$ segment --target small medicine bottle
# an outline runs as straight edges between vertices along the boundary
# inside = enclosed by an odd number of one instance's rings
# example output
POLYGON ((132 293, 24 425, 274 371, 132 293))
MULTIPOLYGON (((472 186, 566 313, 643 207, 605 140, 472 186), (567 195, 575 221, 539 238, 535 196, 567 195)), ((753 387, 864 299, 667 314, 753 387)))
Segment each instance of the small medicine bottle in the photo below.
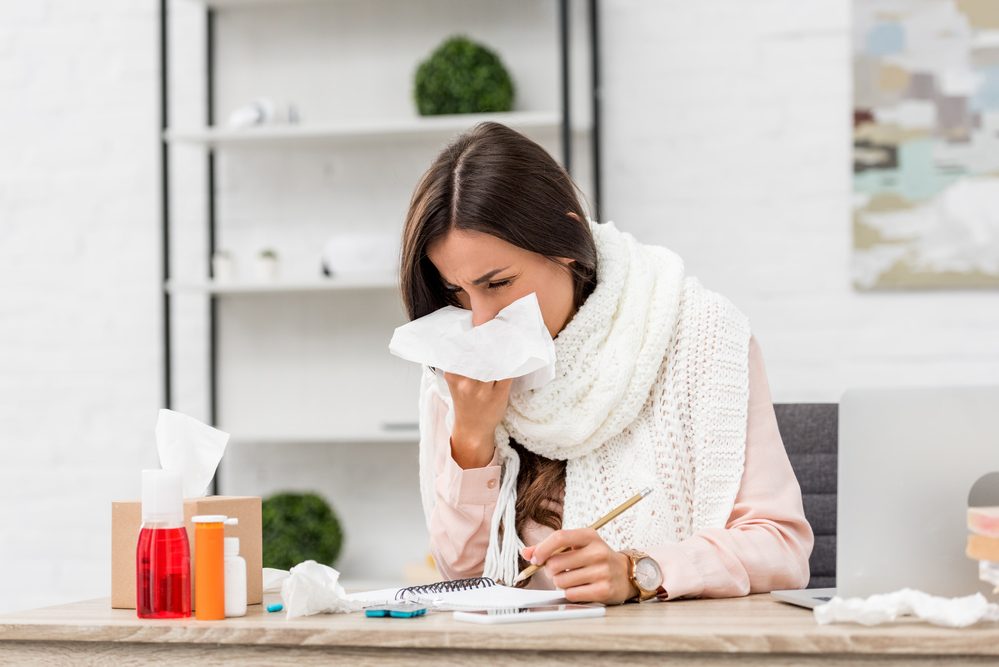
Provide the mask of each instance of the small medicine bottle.
POLYGON ((225 617, 236 617, 245 616, 247 609, 247 575, 245 559, 239 555, 239 537, 224 537, 224 544, 225 557, 224 562, 225 594, 225 617))
POLYGON ((191 616, 191 580, 190 547, 184 523, 181 480, 178 474, 162 470, 142 470, 141 525, 136 548, 136 610, 139 618, 158 619, 186 618, 191 616))
POLYGON ((199 515, 192 517, 195 529, 194 598, 195 618, 199 620, 220 620, 224 618, 224 524, 228 517, 224 515, 199 515))

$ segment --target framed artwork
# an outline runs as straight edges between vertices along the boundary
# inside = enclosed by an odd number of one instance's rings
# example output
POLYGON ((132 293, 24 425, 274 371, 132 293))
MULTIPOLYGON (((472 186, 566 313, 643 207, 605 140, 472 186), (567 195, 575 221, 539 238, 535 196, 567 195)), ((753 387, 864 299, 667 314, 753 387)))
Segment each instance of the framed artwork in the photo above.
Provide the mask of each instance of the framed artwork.
POLYGON ((999 288, 999 0, 853 0, 853 242, 852 277, 857 290, 905 288, 999 288))

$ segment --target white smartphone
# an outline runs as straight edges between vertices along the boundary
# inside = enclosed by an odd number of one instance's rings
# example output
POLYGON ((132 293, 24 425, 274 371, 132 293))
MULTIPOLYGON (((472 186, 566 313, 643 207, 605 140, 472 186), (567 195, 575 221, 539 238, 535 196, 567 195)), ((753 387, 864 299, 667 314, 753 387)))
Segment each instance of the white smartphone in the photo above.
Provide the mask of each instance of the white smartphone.
POLYGON ((487 624, 512 623, 542 621, 576 618, 601 617, 605 615, 605 607, 601 605, 563 604, 557 605, 472 611, 455 611, 453 615, 454 619, 460 621, 487 624))

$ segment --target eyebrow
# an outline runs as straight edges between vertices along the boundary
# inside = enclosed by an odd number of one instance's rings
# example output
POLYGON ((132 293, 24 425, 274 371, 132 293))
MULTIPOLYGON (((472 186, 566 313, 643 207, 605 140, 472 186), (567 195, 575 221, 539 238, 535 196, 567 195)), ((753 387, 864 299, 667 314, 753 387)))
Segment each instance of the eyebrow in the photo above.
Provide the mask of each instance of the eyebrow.
MULTIPOLYGON (((508 266, 496 269, 495 269, 484 274, 478 278, 472 281, 472 285, 480 285, 488 281, 497 274, 511 267, 508 266)), ((444 281, 448 283, 446 284, 454 285, 448 281, 444 281)))

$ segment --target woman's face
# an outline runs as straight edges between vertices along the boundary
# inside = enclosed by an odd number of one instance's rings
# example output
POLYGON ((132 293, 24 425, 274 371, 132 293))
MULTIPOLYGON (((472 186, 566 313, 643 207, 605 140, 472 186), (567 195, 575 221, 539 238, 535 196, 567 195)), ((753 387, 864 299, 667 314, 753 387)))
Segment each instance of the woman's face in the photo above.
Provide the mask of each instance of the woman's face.
POLYGON ((570 319, 574 313, 573 282, 568 266, 573 260, 561 257, 555 262, 539 254, 520 248, 489 234, 473 231, 452 229, 446 236, 428 249, 428 256, 442 277, 446 289, 451 290, 462 307, 472 311, 473 326, 478 326, 494 318, 499 311, 516 300, 531 293, 536 293, 545 324, 554 339, 570 319))

